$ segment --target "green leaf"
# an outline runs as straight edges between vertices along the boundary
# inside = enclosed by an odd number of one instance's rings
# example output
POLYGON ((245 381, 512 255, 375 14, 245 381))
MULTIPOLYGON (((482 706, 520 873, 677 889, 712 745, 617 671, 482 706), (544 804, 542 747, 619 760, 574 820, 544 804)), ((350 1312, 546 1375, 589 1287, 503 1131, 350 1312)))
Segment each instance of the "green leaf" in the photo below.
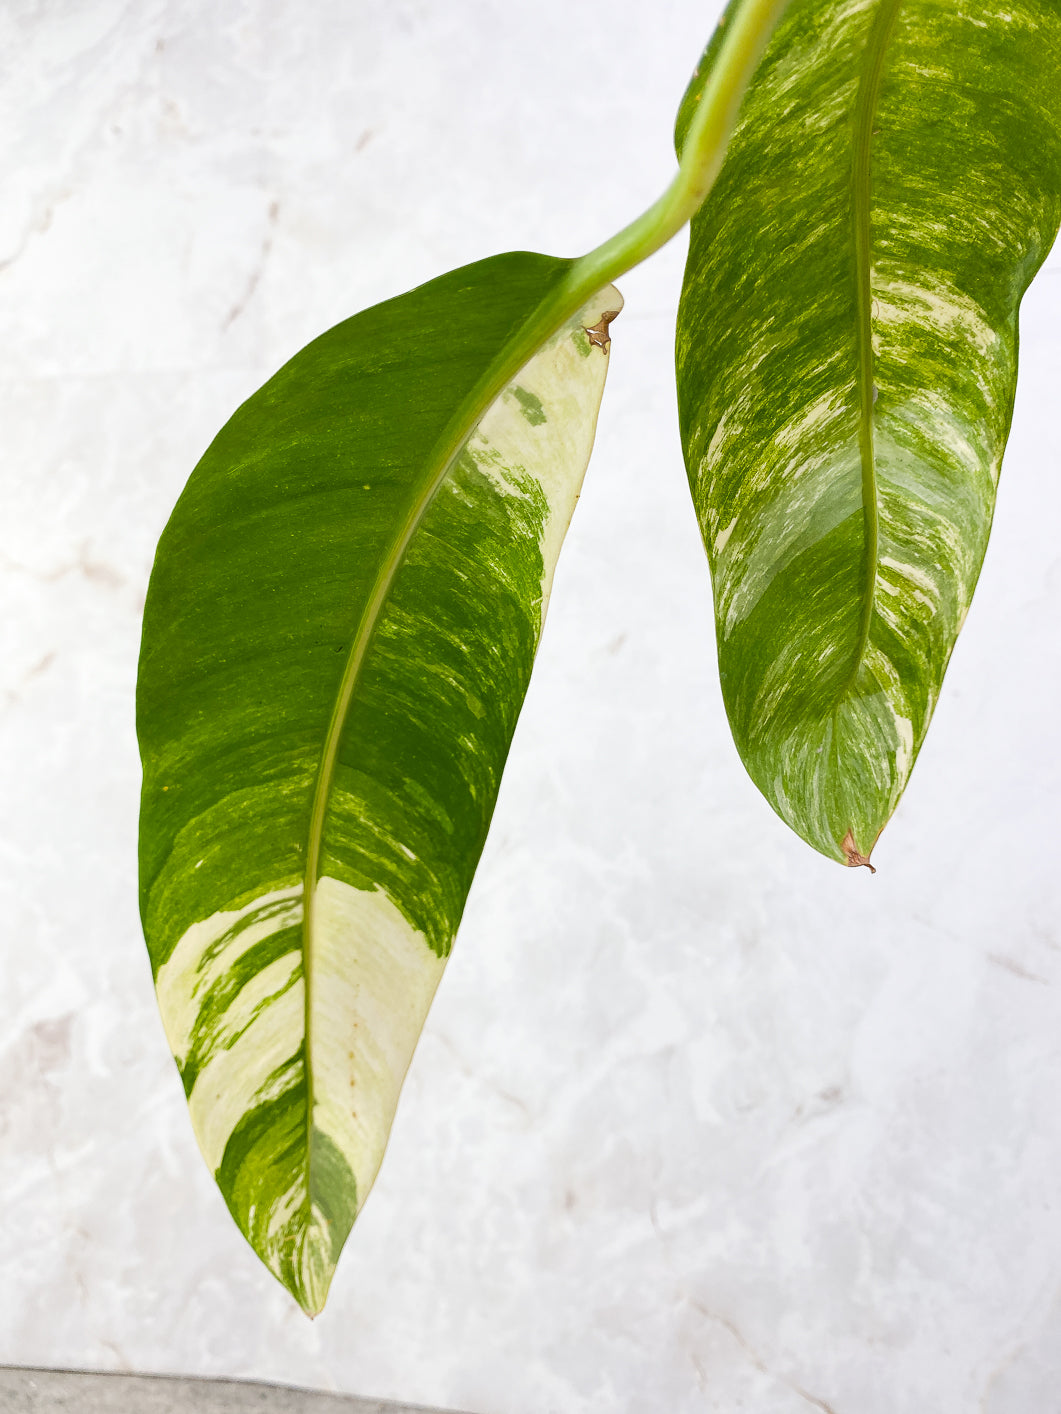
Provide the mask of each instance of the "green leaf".
POLYGON ((322 1308, 338 1256, 381 1163, 401 1084, 454 937, 483 843, 536 650, 555 564, 590 452, 607 363, 607 323, 622 301, 610 286, 564 325, 507 385, 502 375, 543 306, 552 309, 571 262, 513 253, 461 269, 339 324, 299 353, 234 414, 196 468, 161 539, 147 599, 138 691, 138 725, 144 769, 141 826, 141 909, 166 1031, 180 1069, 200 1146, 236 1221, 257 1253, 311 1315, 322 1308))
MULTIPOLYGON (((850 864, 864 863, 900 797, 925 734, 983 560, 1014 397, 1019 300, 1053 241, 1061 212, 1061 11, 1056 0, 1016 0, 1000 9, 936 0, 793 0, 759 65, 717 183, 694 223, 676 339, 680 418, 691 488, 712 570, 722 688, 736 743, 750 774, 781 817, 822 853, 850 864)), ((713 64, 710 49, 687 94, 678 121, 679 146, 713 64)))

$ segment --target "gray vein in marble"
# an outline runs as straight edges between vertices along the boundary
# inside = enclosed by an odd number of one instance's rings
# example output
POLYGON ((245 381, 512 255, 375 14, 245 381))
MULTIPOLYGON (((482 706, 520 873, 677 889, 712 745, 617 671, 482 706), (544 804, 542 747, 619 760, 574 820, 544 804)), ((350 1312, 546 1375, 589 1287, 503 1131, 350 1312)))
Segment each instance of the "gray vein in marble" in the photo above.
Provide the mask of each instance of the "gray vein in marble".
POLYGON ((269 204, 267 215, 267 230, 263 239, 258 259, 249 276, 246 287, 241 297, 231 308, 221 325, 222 331, 227 330, 243 313, 258 287, 266 266, 273 244, 273 234, 279 217, 280 203, 273 199, 269 204))
POLYGON ((735 1324, 727 1318, 709 1309, 695 1299, 688 1298, 690 1306, 706 1319, 720 1326, 730 1334, 746 1354, 751 1364, 761 1373, 772 1379, 777 1380, 813 1407, 817 1408, 824 1414, 838 1414, 829 1404, 809 1392, 788 1376, 771 1368, 765 1360, 760 1356, 735 1324))

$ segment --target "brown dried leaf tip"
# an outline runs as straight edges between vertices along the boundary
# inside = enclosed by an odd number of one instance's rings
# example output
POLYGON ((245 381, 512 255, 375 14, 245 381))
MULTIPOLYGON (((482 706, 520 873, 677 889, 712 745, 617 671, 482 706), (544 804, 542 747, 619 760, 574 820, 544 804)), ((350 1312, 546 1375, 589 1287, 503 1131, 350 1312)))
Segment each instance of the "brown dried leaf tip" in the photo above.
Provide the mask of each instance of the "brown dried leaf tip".
POLYGON ((842 842, 841 846, 847 866, 852 867, 864 866, 870 869, 871 873, 875 874, 876 870, 872 865, 868 856, 863 856, 856 847, 852 831, 849 829, 842 842))
POLYGON ((608 326, 618 315, 620 311, 606 311, 602 315, 598 323, 585 329, 591 345, 601 347, 607 355, 610 342, 610 335, 608 331, 608 326))

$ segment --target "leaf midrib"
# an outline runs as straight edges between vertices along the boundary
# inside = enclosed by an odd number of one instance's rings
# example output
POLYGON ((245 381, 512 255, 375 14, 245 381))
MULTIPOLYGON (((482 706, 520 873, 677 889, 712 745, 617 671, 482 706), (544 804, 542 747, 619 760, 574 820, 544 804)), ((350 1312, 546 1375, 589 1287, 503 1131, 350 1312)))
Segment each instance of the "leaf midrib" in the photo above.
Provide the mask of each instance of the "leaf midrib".
POLYGON ((561 329, 593 293, 577 261, 553 285, 501 347, 444 428, 425 461, 420 493, 415 497, 379 571, 353 637, 325 737, 315 783, 309 821, 303 889, 303 938, 302 955, 304 998, 303 1030, 306 1097, 306 1153, 307 1203, 312 1203, 312 1147, 314 1100, 312 1053, 312 944, 315 902, 324 827, 338 753, 348 713, 372 639, 411 541, 438 492, 486 411, 539 348, 561 329))
POLYGON ((878 569, 879 508, 874 439, 874 372, 871 270, 871 147, 886 53, 902 0, 881 0, 869 32, 856 102, 852 171, 852 229, 855 258, 859 421, 859 444, 864 524, 864 573, 862 610, 858 640, 851 672, 836 705, 843 701, 856 682, 867 649, 873 617, 878 569))
POLYGON ((312 1145, 314 1102, 312 1051, 312 944, 315 898, 324 828, 339 747, 354 694, 372 638, 402 562, 411 541, 437 493, 482 416, 493 400, 499 365, 507 372, 510 359, 504 358, 513 341, 509 340, 491 363, 445 427, 426 460, 420 492, 413 501, 403 523, 379 571, 352 640, 326 733, 316 778, 308 828, 303 897, 304 1060, 306 1092, 306 1137, 307 1203, 312 1204, 312 1145))

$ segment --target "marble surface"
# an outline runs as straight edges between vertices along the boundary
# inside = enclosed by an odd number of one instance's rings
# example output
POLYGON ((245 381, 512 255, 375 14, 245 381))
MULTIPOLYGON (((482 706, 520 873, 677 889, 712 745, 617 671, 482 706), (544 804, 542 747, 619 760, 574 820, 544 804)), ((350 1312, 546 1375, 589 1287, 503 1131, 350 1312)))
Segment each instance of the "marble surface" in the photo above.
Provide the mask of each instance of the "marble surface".
POLYGON ((1054 254, 1025 303, 1018 405, 987 566, 912 786, 876 852, 877 877, 828 864, 787 833, 745 777, 729 738, 716 684, 706 568, 688 503, 675 423, 670 347, 683 241, 627 278, 596 453, 559 572, 549 624, 466 921, 415 1060, 380 1180, 347 1248, 325 1315, 310 1325, 243 1244, 199 1158, 157 1016, 135 908, 137 765, 132 709, 140 611, 156 538, 190 467, 234 406, 309 338, 347 314, 454 266, 506 248, 582 251, 643 208, 669 178, 671 117, 718 3, 461 0, 255 0, 11 0, 0 11, 2 505, 0 651, 0 1362, 245 1377, 494 1414, 906 1414, 1057 1414, 1061 1409, 1061 885, 1057 861, 1061 448, 1061 256, 1054 254))

